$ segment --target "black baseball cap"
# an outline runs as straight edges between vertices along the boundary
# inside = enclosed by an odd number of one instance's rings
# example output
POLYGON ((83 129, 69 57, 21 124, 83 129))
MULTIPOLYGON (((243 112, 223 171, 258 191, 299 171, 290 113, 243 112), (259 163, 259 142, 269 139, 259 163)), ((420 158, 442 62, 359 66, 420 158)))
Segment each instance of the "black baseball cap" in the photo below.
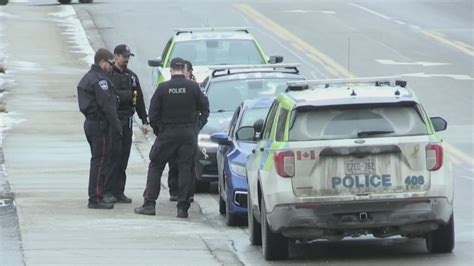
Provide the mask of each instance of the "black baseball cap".
POLYGON ((124 57, 132 56, 136 56, 132 53, 131 53, 130 49, 127 45, 123 44, 119 44, 121 45, 117 45, 114 50, 114 54, 126 56, 124 57))
POLYGON ((174 69, 183 69, 185 65, 185 60, 179 57, 176 57, 172 59, 170 63, 170 67, 174 69))

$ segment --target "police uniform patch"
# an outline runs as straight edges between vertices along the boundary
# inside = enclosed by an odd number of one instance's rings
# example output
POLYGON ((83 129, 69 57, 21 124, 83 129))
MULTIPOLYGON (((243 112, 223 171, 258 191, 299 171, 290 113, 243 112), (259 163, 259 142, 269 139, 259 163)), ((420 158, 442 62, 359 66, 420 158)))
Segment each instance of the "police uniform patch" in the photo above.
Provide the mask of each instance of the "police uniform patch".
POLYGON ((102 90, 106 90, 110 89, 108 87, 108 82, 105 80, 100 80, 98 83, 102 90))

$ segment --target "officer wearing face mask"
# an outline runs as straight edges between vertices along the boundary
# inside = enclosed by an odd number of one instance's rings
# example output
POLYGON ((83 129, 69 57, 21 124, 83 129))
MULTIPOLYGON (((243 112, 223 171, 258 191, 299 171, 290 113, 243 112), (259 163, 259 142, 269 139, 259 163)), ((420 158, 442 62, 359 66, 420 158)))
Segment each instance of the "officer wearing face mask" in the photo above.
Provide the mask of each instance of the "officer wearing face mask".
POLYGON ((133 116, 136 111, 142 123, 146 134, 146 125, 148 125, 148 120, 142 91, 139 80, 136 74, 128 68, 129 59, 134 55, 126 44, 120 44, 114 48, 114 65, 109 73, 109 77, 114 86, 114 91, 119 100, 118 110, 117 110, 123 132, 123 136, 116 144, 113 153, 115 158, 111 175, 106 179, 104 201, 112 203, 131 203, 132 199, 128 197, 124 194, 126 179, 126 171, 131 150, 133 130, 133 116))

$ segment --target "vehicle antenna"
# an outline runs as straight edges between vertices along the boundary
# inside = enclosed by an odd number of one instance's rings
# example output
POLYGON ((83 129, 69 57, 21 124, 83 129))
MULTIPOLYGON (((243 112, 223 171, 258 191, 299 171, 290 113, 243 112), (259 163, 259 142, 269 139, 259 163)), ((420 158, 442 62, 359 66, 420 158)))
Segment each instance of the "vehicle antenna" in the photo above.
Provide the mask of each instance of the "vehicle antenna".
MULTIPOLYGON (((350 39, 350 35, 348 38, 348 65, 347 69, 349 74, 350 72, 350 62, 351 56, 350 51, 351 53, 350 49, 351 51, 350 46, 351 46, 350 39)), ((349 82, 347 82, 348 89, 349 91, 349 82)), ((347 75, 348 80, 349 79, 349 75, 347 75)))

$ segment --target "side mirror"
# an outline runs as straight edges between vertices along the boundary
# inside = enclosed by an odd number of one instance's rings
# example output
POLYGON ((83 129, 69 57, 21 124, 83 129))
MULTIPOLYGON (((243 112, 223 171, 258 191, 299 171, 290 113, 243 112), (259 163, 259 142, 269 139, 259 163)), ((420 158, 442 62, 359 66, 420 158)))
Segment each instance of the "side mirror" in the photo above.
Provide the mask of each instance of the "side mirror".
POLYGON ((255 131, 253 126, 242 126, 244 127, 240 127, 236 132, 236 139, 238 140, 251 141, 255 141, 255 131))
POLYGON ((283 62, 284 57, 282 56, 270 56, 268 63, 273 64, 279 63, 283 62))
POLYGON ((264 120, 262 119, 258 119, 260 120, 255 121, 253 125, 255 137, 255 139, 260 139, 264 124, 264 120))
POLYGON ((152 59, 148 60, 148 65, 151 67, 158 67, 162 66, 162 61, 161 57, 160 57, 156 59, 152 59))
POLYGON ((430 119, 433 125, 434 129, 436 132, 443 131, 447 129, 447 121, 440 117, 431 117, 430 119))
POLYGON ((210 137, 212 142, 218 143, 220 145, 231 145, 232 143, 231 139, 230 141, 227 132, 218 132, 216 133, 212 133, 210 137))

